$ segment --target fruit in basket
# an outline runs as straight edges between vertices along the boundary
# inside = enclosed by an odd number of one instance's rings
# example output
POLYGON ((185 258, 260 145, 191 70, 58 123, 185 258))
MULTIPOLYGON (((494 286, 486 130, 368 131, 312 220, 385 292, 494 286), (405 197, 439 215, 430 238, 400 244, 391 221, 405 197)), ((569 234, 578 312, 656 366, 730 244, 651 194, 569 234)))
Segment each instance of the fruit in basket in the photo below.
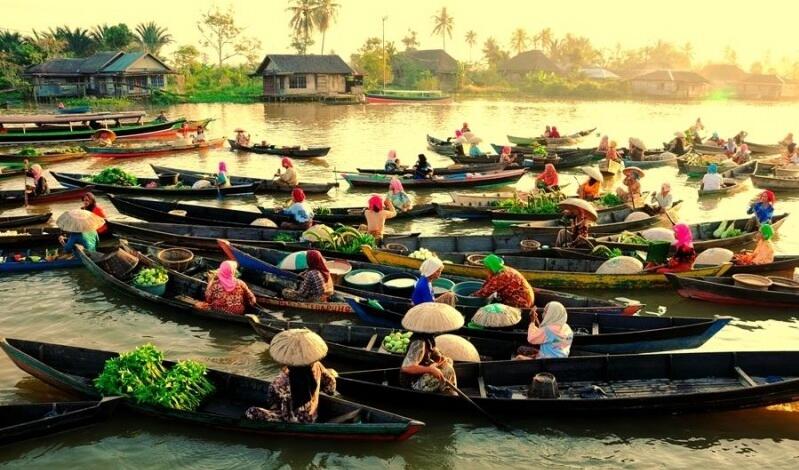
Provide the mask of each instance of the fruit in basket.
POLYGON ((165 284, 168 282, 168 275, 165 269, 161 266, 154 268, 147 268, 140 270, 134 278, 133 283, 138 286, 147 287, 155 286, 165 284))
POLYGON ((382 344, 383 348, 390 353, 405 354, 408 348, 412 334, 412 332, 394 332, 384 337, 382 344))

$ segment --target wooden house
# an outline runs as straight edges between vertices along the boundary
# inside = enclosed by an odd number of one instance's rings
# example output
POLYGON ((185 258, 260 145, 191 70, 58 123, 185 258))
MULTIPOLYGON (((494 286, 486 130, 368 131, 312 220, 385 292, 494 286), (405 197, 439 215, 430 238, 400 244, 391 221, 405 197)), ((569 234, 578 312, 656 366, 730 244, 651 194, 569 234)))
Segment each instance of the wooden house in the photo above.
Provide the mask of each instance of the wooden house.
POLYGON ((359 95, 363 92, 359 77, 338 55, 305 55, 267 54, 253 75, 263 77, 263 98, 268 99, 317 99, 342 95, 359 95))
POLYGON ((667 98, 697 98, 705 96, 709 91, 710 84, 708 80, 694 72, 686 71, 656 70, 632 78, 628 80, 632 92, 636 94, 667 98))
POLYGON ((786 82, 780 77, 774 74, 747 74, 749 75, 738 83, 738 96, 747 99, 771 99, 775 100, 783 97, 783 90, 786 82))
POLYGON ((508 80, 512 82, 521 80, 530 73, 536 73, 541 72, 557 74, 562 74, 563 70, 556 63, 551 60, 540 50, 530 50, 521 53, 498 65, 498 71, 508 80))
POLYGON ((457 79, 459 67, 458 61, 442 49, 432 49, 430 50, 409 50, 399 53, 393 61, 393 67, 392 72, 395 82, 401 81, 406 70, 402 65, 408 63, 422 70, 426 70, 433 76, 437 78, 441 89, 449 91, 454 90, 457 86, 457 79))

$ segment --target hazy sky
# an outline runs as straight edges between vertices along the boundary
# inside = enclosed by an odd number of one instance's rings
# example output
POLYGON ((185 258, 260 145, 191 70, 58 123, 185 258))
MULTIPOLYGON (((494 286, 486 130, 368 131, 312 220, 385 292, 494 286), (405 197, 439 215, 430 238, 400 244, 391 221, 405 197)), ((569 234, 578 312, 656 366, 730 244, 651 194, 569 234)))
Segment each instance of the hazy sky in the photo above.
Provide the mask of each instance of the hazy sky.
MULTIPOLYGON (((378 1, 360 0, 337 0, 341 5, 338 21, 328 33, 326 46, 347 59, 368 37, 381 35, 381 18, 386 15, 386 39, 395 41, 401 49, 400 40, 410 28, 416 30, 422 48, 441 48, 441 38, 431 36, 433 14, 444 5, 454 18, 453 38, 447 40, 447 50, 458 59, 468 59, 469 50, 463 39, 467 30, 478 32, 478 44, 474 49, 474 59, 481 56, 481 44, 492 35, 508 49, 511 31, 522 26, 531 34, 549 26, 558 37, 568 32, 589 37, 596 46, 610 48, 619 42, 625 47, 639 47, 660 38, 680 44, 692 41, 699 63, 722 58, 724 47, 729 45, 736 50, 740 63, 746 68, 769 51, 775 63, 784 56, 799 59, 799 41, 795 40, 799 15, 799 2, 792 0, 765 0, 743 3, 720 0, 671 0, 665 1, 639 0, 562 0, 558 1, 522 0, 461 1, 421 0, 378 1)), ((169 29, 178 44, 197 43, 200 38, 196 23, 201 13, 214 5, 226 6, 233 3, 237 18, 246 29, 245 33, 261 40, 264 52, 289 52, 288 2, 281 0, 238 0, 234 2, 199 0, 137 0, 128 2, 41 0, 33 2, 18 0, 0 0, 0 26, 25 33, 61 24, 88 28, 96 24, 125 22, 132 26, 140 22, 153 20, 169 29)), ((319 53, 319 37, 310 51, 319 53)), ((173 45, 165 50, 167 56, 174 49, 173 45)))

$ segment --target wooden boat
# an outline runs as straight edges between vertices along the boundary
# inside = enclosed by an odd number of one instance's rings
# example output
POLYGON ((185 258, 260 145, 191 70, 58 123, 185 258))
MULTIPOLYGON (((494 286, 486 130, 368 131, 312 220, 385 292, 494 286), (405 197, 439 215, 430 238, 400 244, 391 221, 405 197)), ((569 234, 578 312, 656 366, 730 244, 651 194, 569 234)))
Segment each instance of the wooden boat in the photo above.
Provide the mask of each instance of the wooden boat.
POLYGON ((481 193, 467 192, 452 192, 448 193, 453 201, 453 205, 472 207, 495 207, 495 204, 503 200, 518 198, 526 198, 529 193, 518 191, 501 191, 497 192, 485 192, 481 193))
POLYGON ((694 151, 700 154, 708 154, 712 155, 725 153, 725 149, 723 145, 721 146, 712 142, 708 144, 693 144, 692 146, 694 151))
POLYGON ((701 183, 698 192, 698 198, 725 196, 739 191, 745 188, 744 184, 734 179, 724 178, 721 188, 713 190, 707 190, 703 189, 701 183))
MULTIPOLYGON (((651 211, 653 210, 647 206, 634 210, 630 207, 598 213, 597 223, 588 228, 589 234, 610 234, 647 228, 668 220, 668 214, 651 211), (627 217, 634 212, 643 212, 647 214, 648 218, 632 221, 626 221, 627 217)), ((556 220, 538 221, 521 223, 517 220, 492 219, 492 224, 496 227, 511 227, 515 230, 520 230, 534 238, 538 235, 556 236, 559 231, 564 228, 560 221, 556 220)), ((680 207, 682 201, 676 201, 668 212, 674 217, 680 207)))
POLYGON ((64 173, 50 171, 51 175, 63 185, 73 187, 91 187, 96 191, 117 194, 150 195, 186 196, 199 197, 215 197, 222 195, 254 194, 258 183, 252 183, 234 186, 221 187, 194 188, 178 176, 178 181, 183 186, 163 186, 147 187, 151 184, 159 185, 159 178, 137 178, 139 186, 125 186, 90 182, 92 175, 86 174, 64 173))
POLYGON ((180 141, 163 143, 164 144, 129 144, 123 143, 105 147, 87 145, 83 147, 85 151, 95 157, 116 158, 127 158, 153 156, 218 148, 223 145, 224 139, 219 138, 195 143, 188 143, 180 141))
POLYGON ((560 156, 554 159, 548 157, 546 158, 539 158, 525 159, 523 163, 524 167, 529 169, 538 171, 543 170, 546 164, 552 164, 559 170, 581 166, 588 164, 592 161, 592 154, 585 154, 583 155, 573 156, 565 158, 560 156))
POLYGON ((108 397, 93 401, 10 404, 0 406, 0 445, 6 445, 29 439, 36 439, 64 431, 87 426, 105 419, 111 416, 121 401, 121 397, 108 397))
MULTIPOLYGON (((556 155, 562 158, 568 158, 587 155, 588 154, 593 156, 595 150, 591 148, 567 147, 556 147, 547 146, 546 148, 548 153, 556 155)), ((511 145, 511 154, 520 154, 526 157, 535 154, 535 147, 529 146, 517 146, 511 145)), ((505 145, 491 144, 492 149, 494 150, 496 154, 501 154, 505 145)))
POLYGON ((0 229, 7 229, 42 224, 47 222, 52 217, 52 213, 48 212, 43 214, 34 214, 18 216, 12 216, 0 217, 0 229))
POLYGON ((453 141, 439 139, 428 134, 426 138, 429 149, 441 155, 447 156, 451 156, 455 155, 455 150, 453 141))
POLYGON ((765 164, 757 162, 754 174, 751 177, 752 182, 755 187, 763 189, 768 189, 774 191, 792 191, 799 190, 799 177, 791 176, 774 176, 773 173, 776 166, 772 164, 765 164))
MULTIPOLYGON (((504 256, 505 264, 516 269, 535 286, 554 288, 589 289, 607 289, 654 288, 667 286, 668 282, 664 275, 652 272, 644 272, 632 274, 596 274, 596 270, 604 261, 504 256)), ((371 263, 404 267, 418 269, 424 261, 384 250, 363 246, 362 250, 371 263)), ((444 270, 445 275, 450 273, 473 278, 486 279, 491 274, 485 267, 465 264, 463 258, 452 256, 445 265, 444 270)), ((727 263, 723 265, 696 269, 683 273, 686 276, 694 277, 723 275, 731 265, 727 263)))
MULTIPOLYGON (((693 177, 702 177, 707 171, 709 164, 697 165, 688 163, 686 157, 679 157, 677 161, 678 168, 681 173, 685 173, 693 177)), ((736 165, 731 159, 725 159, 717 163, 720 173, 727 171, 736 167, 736 165)))
POLYGON ((12 168, 0 167, 0 179, 6 179, 15 177, 25 175, 26 171, 22 168, 12 168))
POLYGON ((0 163, 8 163, 12 164, 23 165, 26 159, 31 165, 34 164, 46 165, 61 162, 87 158, 86 152, 79 148, 75 148, 78 150, 65 152, 60 150, 46 151, 34 156, 25 155, 20 153, 7 154, 0 154, 0 163))
POLYGON ((676 164, 678 160, 678 156, 674 154, 670 157, 662 159, 646 159, 646 155, 644 160, 637 161, 626 158, 622 158, 622 162, 624 163, 625 167, 633 166, 642 169, 648 169, 663 166, 676 164))
MULTIPOLYGON (((450 195, 454 198, 469 203, 482 204, 486 201, 498 201, 492 205, 470 205, 434 203, 435 209, 439 217, 446 218, 459 218, 473 220, 482 220, 496 218, 507 220, 529 221, 534 220, 556 220, 562 217, 562 213, 550 214, 541 214, 511 213, 506 209, 498 207, 499 201, 519 197, 522 201, 526 197, 525 193, 516 194, 508 192, 504 193, 493 193, 497 196, 505 196, 505 199, 498 199, 484 192, 485 200, 479 195, 472 196, 464 194, 450 195)), ((608 207, 607 206, 597 207, 597 212, 603 212, 619 210, 632 206, 628 203, 616 206, 608 207)))
POLYGON ((759 144, 746 141, 748 142, 744 142, 748 145, 750 151, 754 154, 772 155, 781 153, 785 147, 781 145, 777 144, 767 145, 769 144, 759 144))
MULTIPOLYGON (((227 176, 233 185, 257 184, 256 193, 291 193, 294 188, 276 184, 275 179, 266 179, 236 176, 227 176)), ((197 181, 202 180, 215 180, 216 174, 197 171, 160 166, 151 164, 153 171, 158 174, 163 173, 178 173, 183 181, 187 184, 193 184, 197 181)), ((306 183, 300 182, 297 186, 301 188, 307 194, 325 194, 335 187, 339 186, 339 182, 331 183, 306 183)))
POLYGON ((597 128, 592 128, 557 138, 549 138, 541 136, 537 137, 521 137, 509 135, 506 137, 510 143, 522 146, 530 146, 534 144, 549 145, 573 145, 578 143, 583 138, 594 132, 597 128))
POLYGON ((688 298, 724 304, 757 306, 764 307, 796 308, 799 304, 799 293, 792 293, 769 290, 766 291, 736 286, 734 280, 730 277, 711 277, 685 278, 680 275, 668 274, 668 279, 679 295, 688 298))
POLYGON ((249 146, 245 146, 239 145, 234 139, 228 139, 231 150, 249 152, 259 154, 265 154, 281 156, 285 156, 293 158, 311 158, 324 157, 330 152, 330 147, 312 147, 304 149, 298 146, 287 146, 265 145, 256 144, 249 146))
MULTIPOLYGON (((733 250, 752 246, 755 242, 759 232, 752 216, 728 221, 734 223, 735 228, 744 231, 740 236, 721 239, 717 238, 712 234, 723 221, 714 221, 689 224, 693 237, 694 248, 698 252, 711 248, 727 248, 733 250)), ((609 235, 605 236, 599 236, 589 239, 594 245, 599 244, 614 248, 618 248, 624 251, 646 251, 647 247, 643 245, 624 243, 618 243, 619 235, 609 235)), ((772 226, 776 232, 781 227, 788 215, 788 213, 773 216, 772 226)))
MULTIPOLYGON (((322 394, 319 399, 319 416, 316 423, 308 424, 283 423, 248 420, 242 417, 249 406, 269 406, 266 402, 270 382, 211 369, 207 369, 207 377, 215 385, 215 393, 206 399, 197 411, 190 412, 137 403, 134 399, 124 398, 125 407, 137 413, 204 428, 215 428, 228 432, 232 431, 299 438, 392 441, 406 440, 422 428, 424 423, 363 405, 322 394)), ((107 360, 116 357, 117 353, 86 348, 6 338, 0 341, 0 347, 19 368, 48 384, 63 391, 95 399, 98 395, 91 381, 101 373, 107 360)), ((164 361, 167 366, 173 363, 164 361)))
POLYGON ((87 105, 85 106, 76 106, 61 108, 57 108, 55 112, 58 114, 85 114, 91 112, 91 107, 87 105))
MULTIPOLYGON (((330 213, 323 213, 315 212, 314 216, 314 223, 331 224, 360 224, 365 222, 364 213, 365 208, 361 207, 332 207, 326 208, 330 213)), ((433 216, 435 215, 435 209, 434 204, 421 204, 414 207, 408 211, 403 212, 397 211, 397 215, 390 220, 402 220, 433 216)), ((276 209, 259 206, 263 217, 269 218, 279 225, 282 222, 292 222, 294 217, 285 215, 280 211, 276 209)))
POLYGON ((210 123, 216 119, 212 118, 206 118, 201 120, 186 120, 185 123, 178 125, 174 128, 177 131, 196 132, 201 126, 203 129, 207 129, 210 123))
POLYGON ((799 256, 795 255, 776 255, 772 263, 761 264, 743 265, 733 264, 724 276, 731 276, 735 274, 752 274, 780 276, 792 278, 794 270, 799 266, 799 256))
MULTIPOLYGON (((448 175, 464 173, 478 173, 498 171, 506 169, 505 165, 501 163, 489 163, 485 164, 456 164, 445 167, 433 169, 435 175, 448 175)), ((363 174, 401 175, 413 174, 413 167, 406 167, 403 169, 392 171, 388 171, 378 168, 374 169, 362 168, 356 168, 357 172, 363 174)))
POLYGON ((98 129, 108 129, 113 131, 118 138, 153 136, 173 132, 172 127, 181 125, 186 119, 181 118, 176 120, 154 123, 142 123, 141 119, 145 112, 126 112, 75 114, 57 115, 53 114, 37 115, 0 115, 0 125, 4 125, 4 132, 0 133, 0 144, 10 144, 14 145, 44 143, 90 141, 98 129), (84 122, 93 122, 96 126, 85 126, 84 122), (138 120, 132 123, 120 122, 123 120, 138 120))
POLYGON ((0 231, 0 250, 14 249, 19 250, 27 249, 32 247, 49 246, 55 246, 58 242, 58 237, 64 234, 60 229, 56 228, 44 227, 46 228, 20 228, 0 231))
MULTIPOLYGON (((675 349, 688 349, 700 346, 728 323, 732 318, 709 319, 646 317, 631 316, 571 314, 568 321, 573 330, 578 332, 574 337, 570 352, 572 356, 586 354, 623 354, 653 352, 675 349), (653 328, 639 329, 644 326, 653 328)), ((278 333, 289 328, 307 328, 320 335, 328 346, 328 357, 372 368, 400 367, 404 358, 403 354, 390 353, 381 347, 383 338, 400 328, 401 313, 397 319, 397 328, 298 322, 248 315, 251 327, 268 343, 278 333)), ((502 331, 494 337, 469 336, 467 327, 457 333, 473 344, 484 361, 512 359, 519 346, 527 345, 527 330, 502 331)))
MULTIPOLYGON (((799 352, 720 352, 581 357, 555 359, 455 364, 458 387, 475 403, 488 412, 530 417, 571 415, 582 416, 606 415, 610 418, 635 414, 666 414, 731 410, 766 406, 795 400, 799 391, 799 352), (530 398, 527 393, 533 377, 542 372, 552 373, 557 381, 560 396, 556 399, 530 398)), ((337 380, 337 389, 347 397, 361 397, 370 401, 402 404, 413 407, 425 406, 440 411, 473 412, 473 408, 457 395, 418 392, 399 385, 399 368, 341 373, 337 380)))
MULTIPOLYGON (((525 169, 518 169, 484 173, 468 173, 440 176, 435 176, 431 179, 415 179, 405 177, 401 178, 403 185, 407 188, 467 187, 474 187, 504 184, 518 181, 525 173, 525 169)), ((343 173, 343 178, 353 187, 387 187, 392 177, 388 175, 364 175, 348 173, 343 173)))
POLYGON ((433 103, 445 103, 451 101, 451 96, 444 93, 440 90, 390 90, 384 89, 377 91, 370 91, 365 94, 367 103, 372 104, 388 104, 433 103))
MULTIPOLYGON (((30 205, 36 205, 49 204, 55 202, 80 199, 87 193, 93 190, 95 187, 87 183, 85 187, 79 188, 51 188, 48 194, 37 196, 28 195, 27 203, 30 205)), ((23 206, 25 203, 25 196, 23 190, 4 190, 0 192, 0 206, 23 206)))
POLYGON ((146 221, 164 223, 236 227, 234 226, 250 227, 255 220, 262 218, 261 214, 257 212, 228 209, 203 205, 187 204, 176 201, 164 201, 122 197, 109 194, 107 197, 118 211, 125 215, 146 221), (185 215, 177 215, 171 211, 185 211, 185 215))
POLYGON ((17 250, 10 250, 3 253, 6 257, 0 264, 0 273, 8 274, 34 272, 48 271, 73 268, 82 266, 81 260, 76 256, 65 259, 46 259, 46 249, 36 248, 21 248, 17 250), (24 255, 19 261, 15 261, 12 256, 14 251, 18 251, 24 255), (38 260, 31 257, 38 256, 38 260))

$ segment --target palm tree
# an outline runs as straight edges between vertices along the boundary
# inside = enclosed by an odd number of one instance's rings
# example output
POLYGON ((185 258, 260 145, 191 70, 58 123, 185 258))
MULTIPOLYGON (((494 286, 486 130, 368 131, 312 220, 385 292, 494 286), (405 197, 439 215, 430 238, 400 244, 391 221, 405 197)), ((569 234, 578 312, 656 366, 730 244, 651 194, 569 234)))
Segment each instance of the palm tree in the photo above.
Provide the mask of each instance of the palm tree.
POLYGON ((159 26, 155 22, 151 21, 147 23, 141 23, 137 25, 135 30, 136 36, 136 41, 145 52, 148 52, 157 56, 163 46, 173 42, 171 34, 167 33, 167 29, 159 26))
POLYGON ((46 34, 57 40, 64 42, 65 46, 64 51, 70 55, 76 57, 84 57, 93 53, 95 49, 95 45, 90 35, 88 30, 76 27, 73 31, 69 26, 58 26, 55 30, 51 28, 46 34))
POLYGON ((420 45, 417 39, 417 32, 409 29, 408 31, 408 35, 402 38, 401 42, 405 45, 406 50, 413 50, 420 45))
POLYGON ((315 12, 317 5, 315 0, 293 0, 293 5, 286 9, 293 14, 290 20, 290 26, 297 37, 303 41, 306 45, 310 44, 310 37, 317 26, 317 17, 315 12))
POLYGON ((517 28, 512 34, 511 41, 511 47, 519 54, 526 49, 529 42, 528 36, 525 30, 521 28, 517 28))
POLYGON ((435 24, 432 34, 442 36, 444 51, 446 48, 446 37, 448 36, 452 39, 452 31, 454 18, 448 14, 446 7, 442 7, 442 9, 437 16, 433 16, 435 24))
POLYGON ((477 34, 475 31, 471 30, 466 33, 465 38, 466 42, 469 46, 469 60, 471 63, 472 59, 472 49, 473 47, 476 43, 477 34))
POLYGON ((314 10, 315 20, 318 30, 322 33, 321 54, 324 54, 326 32, 335 21, 340 7, 341 5, 331 0, 318 0, 317 4, 314 10))
POLYGON ((534 42, 540 45, 541 48, 546 49, 550 49, 553 40, 553 36, 552 32, 550 28, 543 28, 539 33, 534 36, 534 42))

